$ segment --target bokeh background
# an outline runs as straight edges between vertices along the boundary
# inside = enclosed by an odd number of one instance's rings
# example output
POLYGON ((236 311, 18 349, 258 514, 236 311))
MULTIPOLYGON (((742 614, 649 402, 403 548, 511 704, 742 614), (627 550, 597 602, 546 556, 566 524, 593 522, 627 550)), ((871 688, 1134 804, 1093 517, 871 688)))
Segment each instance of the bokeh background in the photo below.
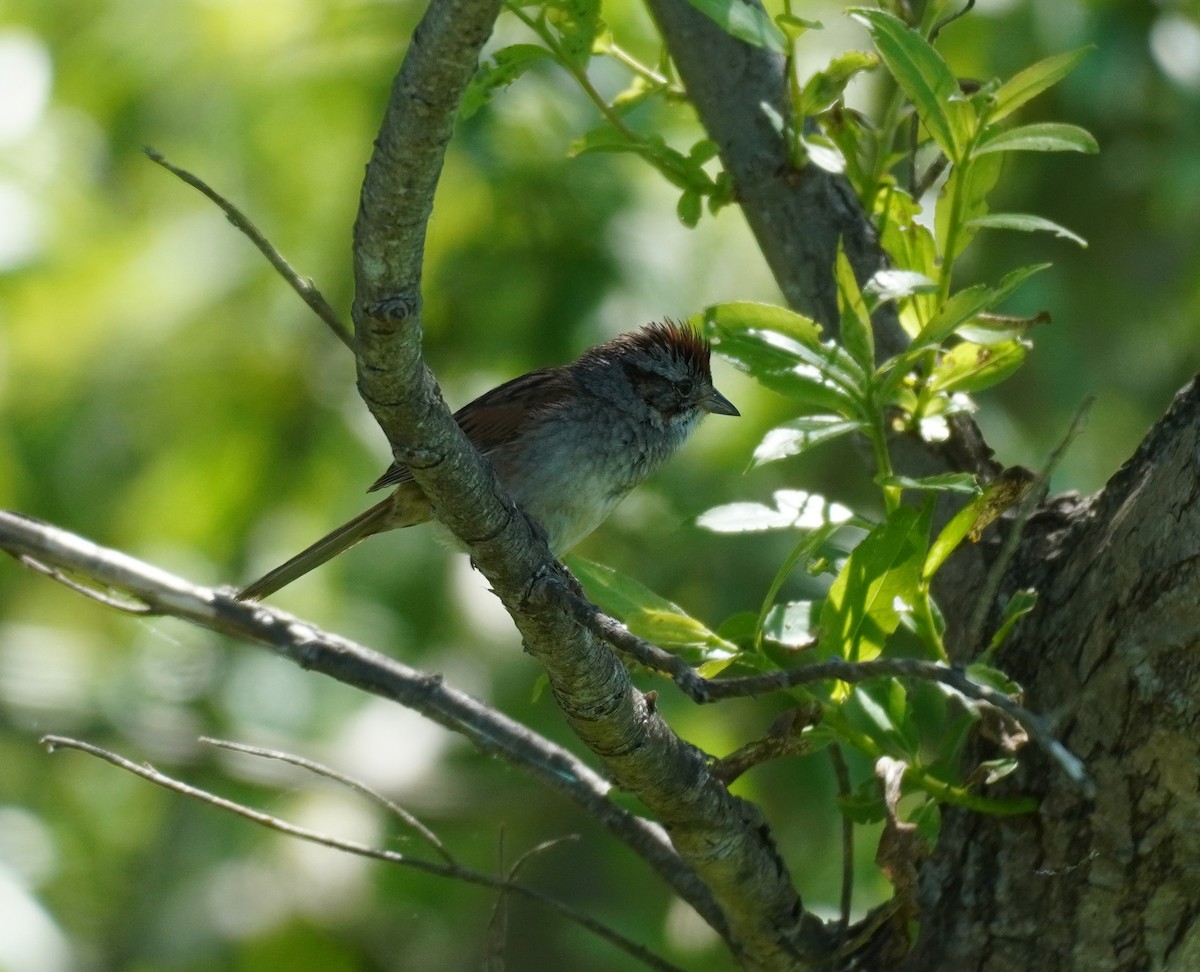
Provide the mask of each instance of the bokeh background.
MULTIPOLYGON (((44 518, 209 585, 247 581, 365 506, 363 490, 387 464, 386 445, 355 394, 352 359, 212 205, 142 155, 149 144, 231 197, 342 312, 350 302, 350 232, 361 175, 392 76, 422 4, 366 0, 8 0, 0 10, 0 506, 44 518)), ((44 732, 76 734, 311 827, 416 853, 421 844, 363 799, 273 763, 228 757, 196 742, 202 733, 282 748, 324 761, 381 789, 427 821, 462 859, 486 870, 556 836, 579 835, 531 862, 524 877, 695 969, 728 967, 710 935, 631 855, 560 799, 415 716, 178 622, 119 617, 12 563, 0 563, 0 970, 319 969, 443 970, 479 968, 493 897, 482 891, 301 845, 165 792, 76 753, 47 756, 37 741, 44 732)), ((1200 20, 1193 4, 1087 1, 983 0, 944 34, 942 48, 961 76, 1006 77, 1040 57, 1091 43, 1096 49, 1080 69, 1025 116, 1083 124, 1100 139, 1101 156, 1010 156, 995 208, 1054 218, 1091 241, 1086 251, 1053 237, 998 233, 980 238, 962 264, 961 283, 1046 259, 1056 265, 1023 290, 1013 310, 1052 312, 1026 368, 980 400, 979 419, 1004 463, 1040 464, 1087 393, 1098 396, 1089 427, 1062 464, 1058 489, 1098 490, 1197 368, 1200 213, 1200 20)), ((454 406, 517 372, 569 359, 586 346, 656 317, 685 317, 718 300, 778 298, 739 213, 730 209, 688 231, 676 221, 674 190, 630 156, 567 157, 572 140, 598 123, 596 112, 565 75, 546 63, 462 125, 450 150, 431 228, 425 277, 427 355, 454 406)), ((745 417, 710 420, 680 460, 627 502, 579 552, 625 571, 712 623, 758 605, 787 540, 707 535, 691 523, 705 508, 735 499, 766 500, 779 487, 812 489, 853 505, 870 494, 854 450, 835 447, 745 474, 750 451, 788 406, 718 362, 718 383, 745 417)), ((512 628, 464 559, 419 530, 377 538, 275 597, 275 604, 447 678, 552 737, 571 744, 512 628)), ((771 764, 738 781, 739 791, 765 805, 808 905, 830 913, 838 897, 838 822, 826 760, 771 764)), ((510 968, 631 968, 628 959, 550 915, 514 903, 507 938, 510 968)), ((665 686, 660 703, 681 734, 719 755, 764 732, 783 702, 740 703, 698 713, 665 686)), ((833 3, 805 3, 803 14, 826 24, 804 42, 814 67, 866 38, 833 3)), ((652 60, 656 49, 642 8, 613 2, 605 15, 620 43, 652 60)), ((685 109, 649 108, 634 120, 687 148, 699 135, 685 109)), ((885 896, 867 828, 858 837, 857 911, 885 896)), ((597 83, 611 94, 625 84, 617 67, 597 66, 597 83)), ((505 17, 493 43, 528 39, 505 17)), ((853 91, 862 108, 878 93, 870 80, 853 91)))

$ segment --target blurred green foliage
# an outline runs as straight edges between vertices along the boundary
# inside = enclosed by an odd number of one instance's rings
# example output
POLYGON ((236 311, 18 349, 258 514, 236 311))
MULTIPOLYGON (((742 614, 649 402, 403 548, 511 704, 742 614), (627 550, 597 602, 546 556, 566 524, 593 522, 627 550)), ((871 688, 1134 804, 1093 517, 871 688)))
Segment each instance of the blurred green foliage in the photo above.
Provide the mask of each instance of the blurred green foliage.
MULTIPOLYGON (((208 202, 144 158, 147 143, 239 203, 300 271, 343 311, 350 301, 349 242, 361 174, 397 62, 421 10, 420 3, 191 0, 8 0, 0 21, 0 502, 209 583, 237 583, 272 565, 367 504, 362 491, 387 464, 386 448, 354 392, 351 358, 208 202)), ((548 837, 582 835, 532 862, 524 876, 690 967, 721 968, 722 952, 686 912, 671 904, 640 863, 562 801, 419 720, 262 654, 173 622, 120 618, 12 564, 0 567, 0 902, 0 967, 16 969, 476 969, 493 900, 480 891, 303 847, 163 792, 74 753, 47 757, 36 741, 43 732, 76 733, 297 821, 407 850, 420 844, 360 801, 297 774, 212 752, 195 740, 206 733, 277 746, 318 758, 384 789, 431 825, 464 860, 485 868, 515 856, 548 837)), ((941 52, 960 75, 1005 78, 1044 56, 1094 43, 1096 51, 1023 120, 1070 120, 1096 135, 1102 156, 1007 156, 999 210, 1045 214, 1089 240, 1086 251, 1043 235, 984 233, 957 264, 958 282, 995 281, 1012 268, 1048 259, 1055 265, 1022 288, 1017 312, 1053 314, 1017 377, 980 397, 980 421, 1003 462, 1039 465, 1087 391, 1099 395, 1089 429, 1061 466, 1057 486, 1093 490, 1121 463, 1196 365, 1200 177, 1200 23, 1181 6, 984 0, 940 37, 941 52)), ((719 301, 779 299, 734 206, 686 231, 675 214, 679 191, 631 156, 601 152, 567 158, 571 145, 599 123, 595 108, 553 64, 539 62, 459 127, 435 206, 425 276, 428 355, 453 406, 527 368, 567 360, 588 344, 657 317, 685 317, 719 301)), ((857 507, 874 489, 846 440, 746 473, 755 446, 795 410, 723 367, 717 381, 746 417, 707 425, 678 462, 628 501, 580 554, 617 567, 707 622, 758 608, 790 541, 772 534, 714 535, 692 526, 692 517, 721 502, 768 499, 779 488, 808 489, 857 507)), ((467 562, 417 530, 373 540, 277 596, 277 604, 447 678, 568 745, 552 701, 533 692, 537 671, 467 562)), ((736 784, 766 809, 810 908, 833 910, 841 877, 832 775, 824 762, 795 760, 761 766, 736 784)), ((508 938, 510 968, 617 969, 627 962, 579 930, 514 903, 508 938)), ((765 732, 779 708, 743 701, 699 712, 666 688, 659 705, 680 733, 718 756, 765 732)), ((804 35, 816 70, 866 37, 833 3, 803 11, 827 28, 804 35)), ((637 121, 686 154, 702 136, 685 110, 642 105, 637 121)), ((604 16, 623 45, 651 63, 658 53, 644 10, 611 3, 604 16)), ((862 838, 856 908, 885 894, 862 838)), ((533 38, 506 16, 494 47, 533 38)), ((867 106, 878 93, 869 76, 851 84, 850 99, 867 106)), ((604 67, 595 80, 612 96, 626 81, 604 67)), ((780 599, 811 595, 802 576, 788 581, 780 599)))

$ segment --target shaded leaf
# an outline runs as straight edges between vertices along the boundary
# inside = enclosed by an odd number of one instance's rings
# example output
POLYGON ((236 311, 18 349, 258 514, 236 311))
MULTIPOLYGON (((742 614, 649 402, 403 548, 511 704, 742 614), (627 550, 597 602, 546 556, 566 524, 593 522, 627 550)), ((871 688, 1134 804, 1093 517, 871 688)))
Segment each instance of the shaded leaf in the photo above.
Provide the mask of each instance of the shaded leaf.
POLYGON ((461 118, 470 118, 489 102, 498 90, 511 84, 536 62, 554 58, 547 48, 531 44, 515 44, 501 49, 480 66, 464 93, 460 109, 461 118))
POLYGON ((982 284, 969 287, 952 296, 913 341, 915 347, 924 347, 941 343, 959 327, 986 311, 993 309, 1018 289, 1027 279, 1050 266, 1050 264, 1037 264, 1011 271, 994 288, 982 284))
POLYGON ((853 8, 848 12, 869 30, 883 60, 901 88, 912 102, 921 121, 947 157, 957 164, 962 160, 965 148, 973 133, 974 112, 961 96, 956 77, 938 52, 919 34, 894 15, 881 9, 853 8))
POLYGON ((1073 51, 1049 57, 1021 71, 1006 82, 995 92, 993 106, 989 114, 990 120, 997 121, 1006 117, 1069 74, 1092 47, 1084 47, 1073 51))
POLYGON ((874 370, 874 339, 871 318, 849 261, 839 240, 835 263, 835 274, 841 323, 841 340, 846 349, 864 371, 874 370))
POLYGON ((967 473, 950 473, 918 478, 903 476, 890 476, 878 480, 880 485, 897 487, 910 490, 937 491, 960 493, 974 496, 982 494, 982 490, 975 475, 967 473))
POLYGON ((1037 123, 1010 129, 996 129, 985 132, 975 150, 976 155, 1006 151, 1039 151, 1043 152, 1072 151, 1095 155, 1100 149, 1094 137, 1085 129, 1074 125, 1058 123, 1037 123))

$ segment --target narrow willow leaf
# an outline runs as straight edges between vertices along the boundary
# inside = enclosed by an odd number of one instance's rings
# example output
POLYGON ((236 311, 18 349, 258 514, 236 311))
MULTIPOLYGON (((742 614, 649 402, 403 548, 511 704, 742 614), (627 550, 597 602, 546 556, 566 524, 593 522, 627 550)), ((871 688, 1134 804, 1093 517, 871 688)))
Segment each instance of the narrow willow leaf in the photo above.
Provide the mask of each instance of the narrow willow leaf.
POLYGON ((1084 47, 1073 51, 1048 57, 1021 71, 999 88, 995 93, 993 107, 989 114, 989 121, 997 121, 1005 118, 1069 74, 1092 48, 1084 47))
POLYGON ((1052 221, 1039 216, 1028 214, 991 214, 969 220, 968 225, 978 228, 1006 229, 1024 231, 1041 231, 1050 232, 1059 237, 1069 239, 1083 248, 1087 248, 1087 241, 1076 233, 1052 221))
POLYGON ((984 134, 975 150, 976 155, 1006 151, 1039 151, 1043 152, 1072 151, 1095 155, 1099 150, 1099 145, 1093 135, 1085 129, 1074 125, 1058 123, 1036 123, 1005 130, 999 129, 984 134))
POLYGON ((916 603, 922 568, 926 558, 932 505, 926 504, 924 511, 901 505, 854 549, 831 586, 821 616, 821 634, 817 654, 822 658, 838 656, 857 661, 870 660, 881 653, 887 640, 899 624, 905 607, 916 603))
POLYGON ((972 682, 992 689, 1010 697, 1018 697, 1022 692, 1022 688, 1018 683, 1005 673, 991 666, 977 662, 966 665, 965 674, 972 682))
POLYGON ((943 355, 935 367, 930 379, 929 387, 932 392, 946 394, 957 392, 973 393, 995 385, 1009 377, 1024 361, 1027 350, 1025 342, 1015 339, 991 345, 980 345, 969 342, 960 343, 943 355))
POLYGON ((728 34, 749 44, 781 54, 787 54, 786 38, 761 6, 744 2, 744 0, 687 0, 693 7, 711 19, 728 34))
POLYGON ((962 97, 954 74, 938 52, 919 34, 894 15, 883 10, 867 8, 851 8, 850 15, 868 28, 883 60, 901 88, 912 102, 923 124, 948 158, 956 164, 962 160, 965 148, 972 136, 975 122, 974 112, 962 97))
POLYGON ((768 640, 792 649, 807 647, 812 643, 817 625, 819 603, 811 601, 797 601, 774 605, 767 614, 762 631, 764 639, 768 640))
POLYGON ((896 269, 885 269, 877 272, 868 283, 864 291, 880 302, 904 298, 916 293, 933 293, 937 291, 937 284, 925 274, 913 271, 896 269))
POLYGON ((975 496, 981 495, 982 490, 975 476, 969 473, 949 473, 918 478, 903 476, 885 477, 877 481, 883 486, 891 486, 909 490, 950 492, 975 496))
POLYGON ((847 507, 831 502, 816 494, 798 490, 778 490, 773 495, 776 504, 774 508, 759 503, 739 502, 715 507, 698 516, 697 525, 718 533, 758 532, 783 529, 813 530, 824 526, 847 523, 853 519, 853 513, 847 507))
POLYGON ((987 652, 991 653, 998 649, 1008 637, 1018 621, 1035 607, 1037 603, 1037 592, 1032 588, 1017 590, 1008 600, 1005 605, 1002 620, 991 640, 987 652))
POLYGON ((737 651, 736 645, 722 638, 677 605, 653 592, 632 578, 604 565, 573 556, 569 563, 571 569, 585 586, 589 595, 602 609, 623 621, 631 632, 664 648, 703 648, 705 659, 720 660, 737 651))
POLYGON ((841 339, 844 346, 863 371, 874 370, 874 339, 870 315, 855 277, 853 269, 839 242, 835 263, 835 276, 841 320, 841 339))
POLYGON ((712 333, 722 336, 738 330, 753 329, 774 331, 817 349, 823 348, 821 326, 813 320, 781 306, 758 302, 738 301, 714 305, 707 308, 689 323, 701 324, 712 333))
POLYGON ((977 540, 987 526, 1024 497, 1035 482, 1030 472, 1019 467, 1010 467, 984 488, 983 494, 970 501, 952 517, 930 546, 922 571, 922 582, 928 582, 964 539, 977 540))
POLYGON ((965 289, 952 296, 914 340, 914 347, 925 347, 941 343, 960 327, 986 311, 995 309, 1000 303, 1015 292, 1027 279, 1050 266, 1050 264, 1036 264, 1011 271, 994 288, 980 284, 965 289))
POLYGON ((857 420, 848 420, 836 415, 816 415, 801 417, 769 431, 754 452, 752 462, 754 466, 802 454, 815 446, 863 428, 865 423, 857 420))

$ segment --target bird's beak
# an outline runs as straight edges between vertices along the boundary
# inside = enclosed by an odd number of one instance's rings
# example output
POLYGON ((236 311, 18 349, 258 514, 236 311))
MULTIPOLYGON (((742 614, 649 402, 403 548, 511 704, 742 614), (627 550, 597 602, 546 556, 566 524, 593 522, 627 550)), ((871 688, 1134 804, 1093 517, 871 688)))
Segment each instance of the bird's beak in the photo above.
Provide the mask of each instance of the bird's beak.
POLYGON ((714 387, 710 387, 707 393, 695 403, 705 411, 710 413, 733 416, 740 416, 738 409, 718 391, 714 387))

